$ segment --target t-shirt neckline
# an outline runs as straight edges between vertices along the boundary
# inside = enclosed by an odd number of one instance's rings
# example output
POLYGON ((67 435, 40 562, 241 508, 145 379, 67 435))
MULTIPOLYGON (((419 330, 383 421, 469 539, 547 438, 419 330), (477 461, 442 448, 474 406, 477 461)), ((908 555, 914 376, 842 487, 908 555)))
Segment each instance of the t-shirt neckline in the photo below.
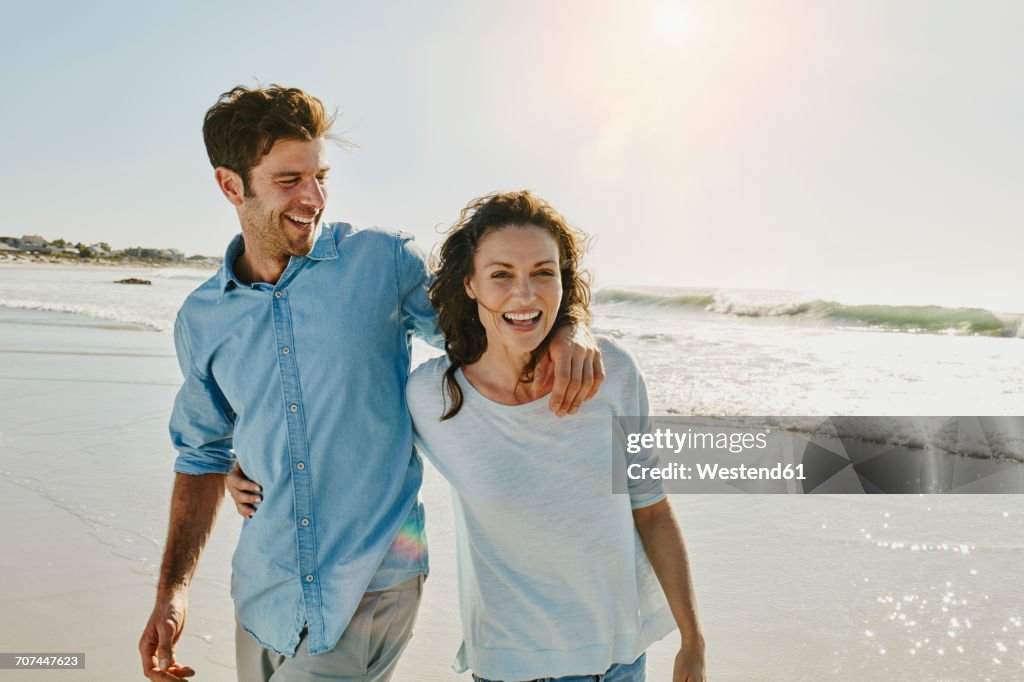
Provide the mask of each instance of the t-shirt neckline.
POLYGON ((528 402, 515 405, 509 405, 498 402, 484 395, 467 379, 461 366, 456 371, 456 377, 466 396, 478 401, 482 401, 493 408, 510 411, 524 411, 536 409, 539 406, 546 406, 550 398, 550 392, 543 396, 528 402))

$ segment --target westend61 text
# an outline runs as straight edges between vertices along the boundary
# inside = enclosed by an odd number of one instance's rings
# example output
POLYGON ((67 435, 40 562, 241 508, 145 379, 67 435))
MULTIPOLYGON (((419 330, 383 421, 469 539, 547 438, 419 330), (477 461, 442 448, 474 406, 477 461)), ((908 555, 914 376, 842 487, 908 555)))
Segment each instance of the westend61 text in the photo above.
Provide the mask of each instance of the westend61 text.
POLYGON ((627 453, 638 454, 643 449, 673 450, 676 455, 684 449, 727 450, 732 453, 738 453, 751 448, 764 449, 767 445, 766 433, 728 433, 694 432, 691 428, 684 432, 676 432, 668 428, 659 428, 647 433, 628 433, 627 438, 627 453))
POLYGON ((627 469, 627 476, 633 480, 651 479, 658 480, 805 480, 803 464, 779 464, 769 467, 754 467, 743 464, 733 467, 725 467, 718 464, 697 463, 693 466, 674 463, 664 467, 646 468, 639 464, 631 464, 627 469))

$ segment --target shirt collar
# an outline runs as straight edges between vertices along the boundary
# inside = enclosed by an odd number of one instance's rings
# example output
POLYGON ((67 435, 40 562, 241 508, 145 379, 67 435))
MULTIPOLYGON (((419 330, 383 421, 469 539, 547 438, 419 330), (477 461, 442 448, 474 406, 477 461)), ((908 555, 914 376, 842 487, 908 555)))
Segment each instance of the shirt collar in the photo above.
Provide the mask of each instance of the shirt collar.
MULTIPOLYGON (((243 235, 239 233, 232 239, 226 250, 220 274, 220 281, 221 299, 228 289, 243 285, 234 272, 233 265, 236 260, 245 250, 243 235)), ((305 258, 317 261, 338 259, 338 254, 333 231, 328 224, 322 222, 318 228, 319 234, 310 252, 305 258)))
POLYGON ((243 236, 240 232, 231 241, 226 250, 220 273, 220 281, 221 297, 230 288, 237 286, 242 286, 242 283, 237 277, 234 272, 233 265, 235 261, 244 251, 244 245, 243 236))
POLYGON ((312 249, 307 257, 312 260, 331 260, 339 258, 335 242, 334 231, 328 223, 321 223, 319 227, 320 233, 312 249))

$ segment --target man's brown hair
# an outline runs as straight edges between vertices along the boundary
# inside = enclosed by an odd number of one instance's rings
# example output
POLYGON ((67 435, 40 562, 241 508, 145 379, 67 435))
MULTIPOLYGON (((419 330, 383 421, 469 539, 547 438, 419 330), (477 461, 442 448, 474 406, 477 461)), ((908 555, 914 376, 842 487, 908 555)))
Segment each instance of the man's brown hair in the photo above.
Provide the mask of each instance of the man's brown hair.
POLYGON ((217 102, 206 113, 203 126, 204 140, 209 159, 214 168, 224 166, 241 176, 246 196, 251 196, 250 172, 279 140, 313 140, 323 137, 341 142, 340 138, 330 135, 330 129, 337 115, 336 111, 328 114, 321 100, 297 88, 286 88, 273 84, 265 88, 249 88, 238 86, 220 96, 217 102))

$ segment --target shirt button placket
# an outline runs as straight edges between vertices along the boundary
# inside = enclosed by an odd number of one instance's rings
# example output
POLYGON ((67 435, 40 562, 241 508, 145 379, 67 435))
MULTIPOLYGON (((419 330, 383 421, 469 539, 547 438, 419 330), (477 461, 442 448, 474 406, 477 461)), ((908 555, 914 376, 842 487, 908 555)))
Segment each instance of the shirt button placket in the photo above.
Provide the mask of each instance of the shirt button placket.
MULTIPOLYGON (((316 561, 309 548, 311 539, 307 532, 311 527, 311 508, 308 494, 309 484, 305 461, 306 457, 302 419, 299 414, 298 371, 292 350, 292 332, 287 297, 283 291, 277 289, 273 294, 274 315, 278 331, 279 362, 281 367, 287 408, 286 421, 289 439, 293 444, 300 443, 299 447, 291 449, 292 454, 299 461, 293 460, 294 466, 295 518, 301 527, 299 541, 299 557, 300 575, 304 583, 312 587, 316 579, 316 561)), ((317 598, 315 592, 306 594, 307 608, 318 608, 317 598)))

